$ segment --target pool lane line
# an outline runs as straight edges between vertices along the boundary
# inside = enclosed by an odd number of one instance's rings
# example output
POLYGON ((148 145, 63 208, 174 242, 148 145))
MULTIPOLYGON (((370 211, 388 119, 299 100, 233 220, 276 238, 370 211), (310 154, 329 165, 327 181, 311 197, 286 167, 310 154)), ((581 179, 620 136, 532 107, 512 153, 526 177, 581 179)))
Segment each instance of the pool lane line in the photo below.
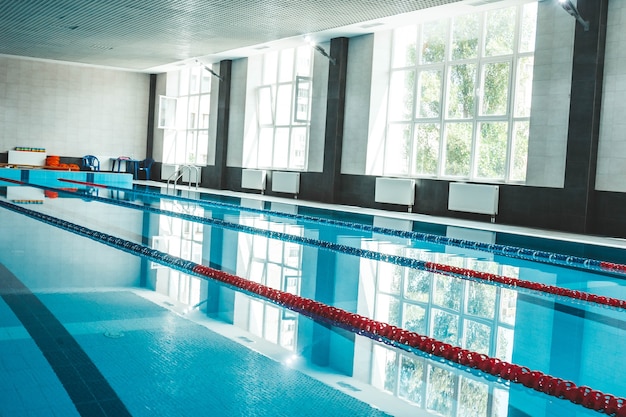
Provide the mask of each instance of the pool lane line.
POLYGON ((15 276, 4 265, 0 264, 0 296, 10 308, 30 335, 57 376, 81 416, 105 416, 118 417, 131 416, 129 411, 97 367, 74 338, 48 308, 15 276))
POLYGON ((326 322, 379 342, 394 346, 409 352, 429 355, 430 358, 480 371, 505 381, 513 382, 543 393, 575 403, 611 416, 622 417, 626 416, 626 399, 592 389, 586 386, 577 386, 574 382, 551 376, 540 371, 533 371, 526 367, 510 363, 456 346, 404 329, 310 299, 280 290, 275 289, 241 277, 168 254, 149 247, 100 232, 0 200, 0 206, 48 224, 160 264, 182 272, 202 278, 218 281, 234 289, 256 297, 260 297, 275 304, 316 320, 326 322))
MULTIPOLYGON (((139 205, 126 201, 95 196, 88 196, 92 200, 160 215, 180 218, 188 221, 215 226, 244 233, 260 235, 269 238, 319 248, 372 260, 385 262, 400 266, 439 274, 455 278, 502 286, 516 290, 523 289, 578 300, 611 308, 626 309, 626 300, 619 299, 571 289, 485 272, 406 257, 397 255, 387 254, 326 241, 248 226, 217 219, 202 217, 184 213, 178 213, 148 206, 139 205)), ((69 194, 75 194, 74 192, 52 187, 24 183, 23 185, 69 194)))
POLYGON ((332 219, 319 218, 307 215, 283 213, 269 210, 243 207, 228 203, 207 201, 179 196, 174 196, 143 190, 137 190, 88 182, 65 179, 58 179, 60 181, 97 187, 120 191, 132 192, 145 195, 174 200, 190 202, 205 206, 209 206, 268 215, 268 216, 281 217, 347 228, 353 230, 363 231, 437 244, 453 246, 486 252, 513 258, 563 266, 626 275, 626 265, 622 264, 569 255, 565 255, 552 252, 529 249, 492 243, 484 243, 461 239, 453 238, 415 231, 404 231, 332 219))

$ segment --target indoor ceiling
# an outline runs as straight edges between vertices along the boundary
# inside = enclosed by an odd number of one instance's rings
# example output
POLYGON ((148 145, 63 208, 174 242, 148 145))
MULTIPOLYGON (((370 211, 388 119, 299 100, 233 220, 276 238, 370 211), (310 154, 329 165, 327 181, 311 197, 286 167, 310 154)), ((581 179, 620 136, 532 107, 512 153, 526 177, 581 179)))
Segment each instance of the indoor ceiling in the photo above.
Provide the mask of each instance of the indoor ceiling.
POLYGON ((444 8, 453 4, 474 7, 496 2, 500 0, 439 0, 47 0, 0 0, 0 54, 63 61, 146 72, 158 72, 169 65, 199 58, 206 63, 249 55, 245 48, 259 50, 280 40, 298 38, 310 33, 320 42, 338 36, 352 36, 373 31, 376 26, 384 27, 393 16, 423 14, 444 8))

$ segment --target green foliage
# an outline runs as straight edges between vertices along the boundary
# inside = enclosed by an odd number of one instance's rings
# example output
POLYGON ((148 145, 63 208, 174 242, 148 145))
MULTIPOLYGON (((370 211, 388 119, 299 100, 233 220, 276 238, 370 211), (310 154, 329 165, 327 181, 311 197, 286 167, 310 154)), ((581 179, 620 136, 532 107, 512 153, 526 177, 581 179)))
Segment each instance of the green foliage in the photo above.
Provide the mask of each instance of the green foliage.
POLYGON ((445 174, 453 176, 468 176, 470 167, 471 157, 472 123, 449 123, 446 129, 446 159, 445 174))
POLYGON ((424 384, 424 359, 420 358, 410 358, 402 355, 401 359, 399 396, 417 404, 421 404, 423 395, 422 391, 424 384))
POLYGON ((480 123, 480 130, 478 168, 477 175, 482 178, 503 179, 505 174, 508 127, 508 122, 494 122, 492 123, 480 123))

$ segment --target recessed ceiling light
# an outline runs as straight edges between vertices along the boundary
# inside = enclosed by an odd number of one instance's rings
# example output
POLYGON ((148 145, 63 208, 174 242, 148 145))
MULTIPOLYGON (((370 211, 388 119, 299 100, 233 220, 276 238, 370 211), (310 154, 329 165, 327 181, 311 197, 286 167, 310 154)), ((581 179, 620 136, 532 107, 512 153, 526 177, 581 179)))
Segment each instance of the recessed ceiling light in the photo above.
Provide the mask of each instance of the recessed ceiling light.
POLYGON ((372 22, 374 23, 370 23, 359 26, 362 28, 367 29, 378 26, 384 25, 384 23, 380 22, 372 22))

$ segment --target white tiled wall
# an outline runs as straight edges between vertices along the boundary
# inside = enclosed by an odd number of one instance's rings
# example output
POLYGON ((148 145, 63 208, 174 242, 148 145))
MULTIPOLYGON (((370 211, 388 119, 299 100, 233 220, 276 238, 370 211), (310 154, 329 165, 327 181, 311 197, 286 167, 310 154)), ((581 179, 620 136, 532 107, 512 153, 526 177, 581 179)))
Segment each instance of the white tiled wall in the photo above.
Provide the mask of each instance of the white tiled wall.
POLYGON ((101 158, 101 162, 109 163, 108 158, 122 155, 140 158, 145 156, 146 146, 149 88, 149 75, 145 74, 54 62, 10 57, 0 57, 0 152, 5 152, 17 146, 46 148, 48 154, 79 157, 86 154, 93 154, 101 158))
POLYGON ((557 2, 539 2, 533 83, 533 91, 526 185, 562 188, 564 184, 572 71, 573 46, 576 20, 563 11, 557 2))
POLYGON ((626 32, 623 27, 626 22, 626 1, 610 1, 608 7, 607 34, 605 57, 602 109, 600 124, 600 135, 598 151, 598 159, 596 175, 596 189, 603 191, 626 192, 626 48, 626 32))

